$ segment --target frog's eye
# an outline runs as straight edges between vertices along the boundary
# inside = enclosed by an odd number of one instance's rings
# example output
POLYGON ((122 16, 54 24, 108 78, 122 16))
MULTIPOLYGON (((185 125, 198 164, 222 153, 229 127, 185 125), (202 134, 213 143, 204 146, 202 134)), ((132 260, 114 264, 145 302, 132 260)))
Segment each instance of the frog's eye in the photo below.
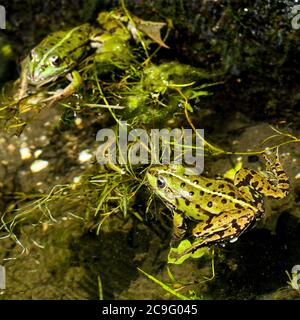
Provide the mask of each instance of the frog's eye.
POLYGON ((50 56, 50 60, 49 58, 51 64, 56 67, 57 65, 58 67, 61 63, 61 58, 57 56, 52 56, 51 58, 50 56))
POLYGON ((165 179, 161 176, 160 175, 157 179, 157 187, 161 189, 165 187, 166 184, 165 179))

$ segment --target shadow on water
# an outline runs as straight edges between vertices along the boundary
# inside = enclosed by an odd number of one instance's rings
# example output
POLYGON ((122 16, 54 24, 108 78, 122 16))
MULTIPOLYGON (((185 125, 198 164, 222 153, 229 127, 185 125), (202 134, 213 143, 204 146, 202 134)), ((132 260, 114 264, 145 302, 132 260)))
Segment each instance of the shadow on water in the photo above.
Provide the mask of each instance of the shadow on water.
POLYGON ((288 279, 285 271, 291 272, 293 266, 299 264, 300 258, 300 253, 298 249, 300 244, 300 225, 298 219, 286 212, 279 217, 275 236, 268 229, 255 229, 250 232, 245 233, 235 244, 228 245, 228 249, 224 248, 225 259, 216 263, 217 281, 210 283, 210 290, 217 299, 254 299, 260 296, 287 286, 288 279))
POLYGON ((128 239, 126 234, 121 232, 113 232, 115 233, 102 234, 100 238, 91 233, 85 235, 70 246, 73 252, 73 260, 78 262, 80 266, 84 268, 89 276, 89 280, 84 279, 81 283, 82 288, 87 291, 91 299, 99 299, 99 294, 98 277, 100 277, 102 282, 104 299, 113 299, 115 294, 119 293, 129 286, 131 280, 137 277, 137 272, 136 265, 128 262, 133 260, 134 256, 134 249, 128 247, 128 239))

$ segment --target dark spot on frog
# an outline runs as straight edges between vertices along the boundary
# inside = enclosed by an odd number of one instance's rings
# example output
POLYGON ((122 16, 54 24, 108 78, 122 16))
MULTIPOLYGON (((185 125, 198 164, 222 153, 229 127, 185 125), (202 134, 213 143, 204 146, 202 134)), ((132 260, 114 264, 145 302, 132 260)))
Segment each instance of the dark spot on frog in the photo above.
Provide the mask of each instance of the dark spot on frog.
POLYGON ((231 197, 235 196, 235 193, 233 192, 231 192, 227 194, 231 197))
POLYGON ((213 203, 211 201, 207 203, 207 205, 208 207, 212 207, 213 203))
POLYGON ((239 226, 236 219, 233 219, 231 222, 232 227, 238 229, 239 229, 239 226))
POLYGON ((221 232, 220 230, 217 234, 221 239, 223 237, 225 232, 222 230, 221 232))
POLYGON ((236 203, 235 206, 237 209, 242 209, 243 208, 240 204, 236 203))
POLYGON ((198 180, 194 180, 193 182, 194 184, 198 184, 200 182, 198 180))
POLYGON ((220 201, 224 204, 228 203, 227 202, 227 199, 223 199, 220 201))
POLYGON ((223 189, 224 188, 224 184, 220 184, 218 187, 219 189, 223 189))
POLYGON ((196 203, 195 208, 200 209, 200 205, 198 203, 197 205, 196 203))
POLYGON ((279 182, 277 183, 281 184, 288 183, 288 180, 284 179, 281 179, 277 181, 279 182))
POLYGON ((150 171, 150 174, 154 176, 154 177, 158 177, 158 172, 154 171, 150 171))
POLYGON ((201 190, 200 192, 200 196, 203 196, 204 195, 204 191, 201 190))
POLYGON ((258 185, 258 181, 256 181, 252 183, 252 187, 256 188, 258 185))
POLYGON ((191 190, 189 193, 190 196, 193 196, 194 194, 193 190, 192 192, 191 190))
MULTIPOLYGON (((210 223, 208 224, 202 228, 204 229, 202 230, 206 230, 212 227, 212 224, 210 223)), ((200 233, 201 232, 196 233, 199 235, 200 233)))
POLYGON ((213 184, 211 183, 207 183, 206 186, 207 188, 211 186, 213 184))
POLYGON ((182 182, 180 186, 182 188, 184 188, 186 184, 185 182, 182 182))
POLYGON ((179 202, 178 198, 175 198, 176 205, 178 206, 179 204, 179 202))
POLYGON ((190 205, 190 201, 187 199, 185 199, 185 203, 188 207, 190 205))

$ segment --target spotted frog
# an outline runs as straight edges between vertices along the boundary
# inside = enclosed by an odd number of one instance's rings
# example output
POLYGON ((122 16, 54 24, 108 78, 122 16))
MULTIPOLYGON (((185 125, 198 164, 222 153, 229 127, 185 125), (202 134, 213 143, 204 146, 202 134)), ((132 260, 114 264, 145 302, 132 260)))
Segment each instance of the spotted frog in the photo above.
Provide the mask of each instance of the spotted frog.
POLYGON ((264 154, 267 172, 258 172, 251 169, 243 168, 236 172, 233 181, 222 179, 213 179, 200 176, 185 175, 184 167, 180 165, 151 167, 147 172, 147 181, 149 186, 162 200, 173 213, 174 240, 182 238, 186 231, 186 224, 185 217, 198 222, 192 231, 193 236, 197 238, 196 241, 197 245, 191 247, 184 253, 194 252, 197 248, 225 241, 234 241, 251 225, 264 214, 263 195, 277 199, 283 198, 288 194, 289 184, 288 178, 279 160, 278 151, 272 161, 264 154))

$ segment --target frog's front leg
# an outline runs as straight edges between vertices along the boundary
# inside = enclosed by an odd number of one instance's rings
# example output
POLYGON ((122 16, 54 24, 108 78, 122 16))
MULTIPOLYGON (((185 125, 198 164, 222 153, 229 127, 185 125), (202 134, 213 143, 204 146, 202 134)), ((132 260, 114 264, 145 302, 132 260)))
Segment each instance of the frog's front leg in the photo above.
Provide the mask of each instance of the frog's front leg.
POLYGON ((177 211, 173 211, 173 237, 171 241, 171 245, 172 247, 177 246, 178 242, 183 238, 186 232, 186 224, 184 220, 184 216, 183 213, 177 211))
POLYGON ((67 97, 68 97, 74 93, 78 90, 78 88, 82 86, 82 79, 80 75, 77 71, 72 71, 72 73, 66 76, 69 81, 71 81, 71 83, 61 92, 55 94, 48 98, 42 101, 50 101, 49 106, 50 106, 59 101, 67 97))
POLYGON ((28 83, 27 74, 28 70, 27 67, 29 62, 29 58, 28 57, 24 59, 21 64, 21 69, 20 82, 17 93, 16 92, 15 98, 19 101, 25 97, 27 96, 28 87, 28 83))
POLYGON ((20 84, 17 95, 17 100, 21 100, 23 98, 27 95, 28 87, 28 83, 27 78, 22 76, 20 80, 20 84))

